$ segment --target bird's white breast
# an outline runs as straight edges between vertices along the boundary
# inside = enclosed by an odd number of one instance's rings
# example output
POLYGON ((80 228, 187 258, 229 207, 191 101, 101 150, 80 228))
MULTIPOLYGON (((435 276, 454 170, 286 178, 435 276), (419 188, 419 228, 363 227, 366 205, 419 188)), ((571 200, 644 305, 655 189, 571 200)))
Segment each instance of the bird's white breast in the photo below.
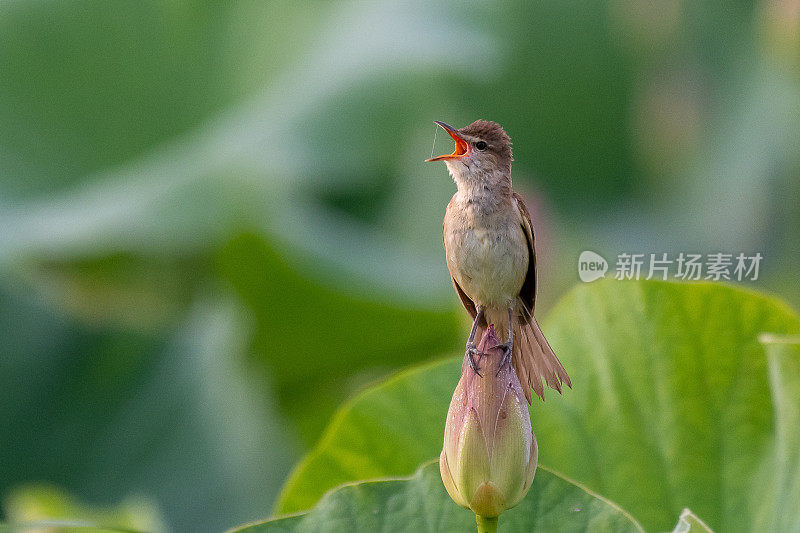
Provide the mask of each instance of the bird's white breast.
POLYGON ((506 307, 514 302, 523 284, 528 267, 528 245, 514 208, 497 210, 489 214, 482 213, 473 203, 465 201, 453 211, 457 214, 449 219, 445 234, 445 244, 448 266, 451 273, 464 291, 474 302, 484 307, 506 307))

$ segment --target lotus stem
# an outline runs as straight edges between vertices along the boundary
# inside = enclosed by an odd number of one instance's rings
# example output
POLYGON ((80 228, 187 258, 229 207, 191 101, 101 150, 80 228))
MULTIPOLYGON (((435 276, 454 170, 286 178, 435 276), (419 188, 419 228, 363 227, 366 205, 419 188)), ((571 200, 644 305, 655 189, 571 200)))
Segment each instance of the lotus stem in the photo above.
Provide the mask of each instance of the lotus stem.
POLYGON ((484 517, 476 514, 476 520, 478 533, 496 533, 498 525, 498 517, 484 517))

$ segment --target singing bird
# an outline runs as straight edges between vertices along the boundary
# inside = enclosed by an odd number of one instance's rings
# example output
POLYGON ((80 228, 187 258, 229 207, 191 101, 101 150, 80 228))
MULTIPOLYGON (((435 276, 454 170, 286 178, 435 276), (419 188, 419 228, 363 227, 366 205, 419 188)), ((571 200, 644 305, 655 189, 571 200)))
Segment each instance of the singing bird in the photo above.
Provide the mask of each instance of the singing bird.
POLYGON ((443 222, 443 239, 446 261, 454 287, 463 305, 474 319, 466 346, 469 362, 474 371, 479 372, 475 357, 481 355, 474 344, 475 338, 490 324, 494 324, 500 337, 505 362, 510 358, 530 404, 532 390, 544 401, 543 381, 561 393, 562 382, 571 387, 569 376, 546 340, 534 316, 534 309, 537 287, 534 233, 529 213, 520 195, 513 190, 511 175, 512 158, 511 139, 498 123, 478 119, 464 128, 456 129, 440 121, 435 121, 456 141, 453 154, 437 156, 425 161, 444 161, 458 189, 448 204, 443 222))

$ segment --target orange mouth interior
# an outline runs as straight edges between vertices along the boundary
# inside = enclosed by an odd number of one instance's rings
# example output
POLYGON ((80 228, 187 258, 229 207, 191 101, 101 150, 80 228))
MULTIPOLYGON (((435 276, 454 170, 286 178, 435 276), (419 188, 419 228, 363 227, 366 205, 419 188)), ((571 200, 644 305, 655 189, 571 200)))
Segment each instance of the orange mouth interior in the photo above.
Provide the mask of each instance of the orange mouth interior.
POLYGON ((447 160, 454 159, 468 155, 470 150, 469 144, 464 140, 451 128, 441 123, 437 122, 442 128, 446 130, 451 137, 455 142, 455 148, 453 153, 434 157, 426 160, 428 162, 447 160))

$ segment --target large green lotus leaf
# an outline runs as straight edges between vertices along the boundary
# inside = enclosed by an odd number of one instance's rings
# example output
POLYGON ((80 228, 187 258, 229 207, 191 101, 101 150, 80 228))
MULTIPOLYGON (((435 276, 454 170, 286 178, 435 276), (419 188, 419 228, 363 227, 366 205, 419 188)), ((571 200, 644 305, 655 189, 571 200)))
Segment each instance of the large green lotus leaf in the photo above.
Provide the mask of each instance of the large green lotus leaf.
MULTIPOLYGON (((714 528, 737 531, 749 529, 755 508, 750 493, 764 457, 771 455, 774 418, 766 360, 757 336, 762 332, 792 333, 800 331, 800 318, 781 302, 753 292, 711 283, 623 282, 610 280, 577 287, 556 306, 543 328, 572 377, 573 387, 560 396, 550 390, 546 403, 535 402, 531 408, 533 427, 539 441, 540 463, 554 468, 628 509, 648 529, 670 530, 684 507, 690 506, 714 528)), ((314 451, 299 465, 283 491, 277 510, 285 513, 305 509, 325 491, 342 482, 372 476, 409 475, 411 465, 436 456, 440 452, 445 412, 460 371, 460 358, 406 373, 356 398, 335 420, 314 451), (414 439, 413 447, 387 445, 414 439), (393 406, 384 413, 380 409, 383 401, 393 406)))
MULTIPOLYGON (((347 484, 326 494, 311 511, 242 527, 234 531, 242 533, 277 532, 434 532, 438 533, 475 531, 475 518, 473 513, 458 506, 451 500, 442 483, 437 462, 433 461, 421 467, 412 478, 370 481, 347 484)), ((611 532, 642 531, 641 527, 631 516, 614 504, 590 492, 547 468, 539 468, 530 491, 519 505, 500 517, 500 531, 606 531, 611 532)))
POLYGON ((540 444, 540 461, 564 472, 628 509, 649 530, 668 529, 684 507, 689 506, 713 528, 728 531, 750 530, 751 513, 747 511, 753 480, 762 457, 769 453, 774 427, 766 358, 757 337, 763 332, 800 332, 800 318, 782 303, 759 294, 716 284, 626 283, 611 280, 573 290, 555 309, 545 331, 573 378, 574 389, 546 404, 533 404, 532 416, 540 444))

